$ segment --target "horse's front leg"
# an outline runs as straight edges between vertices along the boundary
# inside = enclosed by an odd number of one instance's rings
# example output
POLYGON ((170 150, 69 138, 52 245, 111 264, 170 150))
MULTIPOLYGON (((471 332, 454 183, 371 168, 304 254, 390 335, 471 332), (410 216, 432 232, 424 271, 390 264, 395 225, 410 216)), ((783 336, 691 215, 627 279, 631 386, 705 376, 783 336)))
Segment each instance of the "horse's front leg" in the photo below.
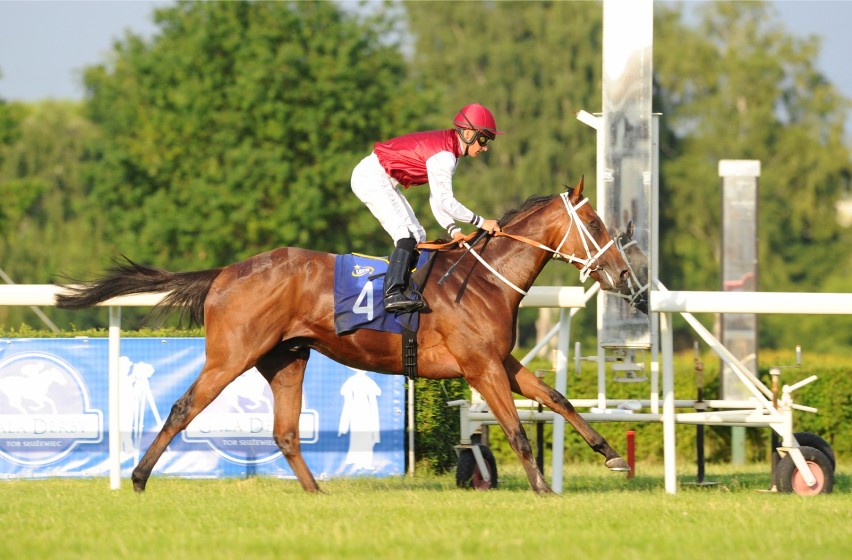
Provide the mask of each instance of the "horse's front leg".
POLYGON ((488 405, 491 412, 495 417, 506 434, 509 444, 518 456, 527 475, 532 489, 540 494, 553 492, 537 467, 529 440, 521 424, 514 402, 506 373, 499 364, 495 364, 489 369, 471 369, 470 371, 484 372, 472 377, 466 377, 469 384, 480 393, 488 405))
POLYGON ((565 396, 549 386, 542 381, 520 363, 517 359, 510 355, 504 362, 512 390, 517 393, 542 404, 566 419, 583 438, 593 450, 603 455, 606 460, 605 465, 612 470, 617 471, 629 470, 628 464, 608 443, 575 409, 565 396))

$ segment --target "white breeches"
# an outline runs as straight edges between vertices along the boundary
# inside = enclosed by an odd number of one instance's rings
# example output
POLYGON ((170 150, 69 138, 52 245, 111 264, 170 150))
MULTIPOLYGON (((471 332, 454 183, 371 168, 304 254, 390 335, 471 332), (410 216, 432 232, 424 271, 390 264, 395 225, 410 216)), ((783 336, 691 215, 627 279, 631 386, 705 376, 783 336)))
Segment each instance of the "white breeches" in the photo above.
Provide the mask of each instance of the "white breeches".
POLYGON ((351 186, 354 193, 368 208, 391 237, 395 243, 401 239, 412 237, 418 242, 426 241, 426 232, 417 219, 412 208, 400 190, 398 182, 387 174, 380 164, 377 155, 373 153, 361 161, 353 171, 351 179, 351 186))

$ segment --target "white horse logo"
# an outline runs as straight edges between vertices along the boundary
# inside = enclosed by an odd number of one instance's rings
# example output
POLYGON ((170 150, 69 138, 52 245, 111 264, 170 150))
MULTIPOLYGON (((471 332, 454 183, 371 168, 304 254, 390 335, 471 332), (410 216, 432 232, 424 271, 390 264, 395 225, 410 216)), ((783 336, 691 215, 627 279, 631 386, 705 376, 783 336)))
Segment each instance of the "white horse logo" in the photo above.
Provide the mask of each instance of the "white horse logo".
POLYGON ((266 381, 255 367, 245 372, 230 383, 219 396, 230 410, 242 413, 272 412, 274 409, 272 403, 263 392, 269 387, 266 381))
POLYGON ((47 406, 53 414, 59 413, 54 400, 48 396, 51 385, 56 384, 64 386, 68 381, 61 371, 52 367, 45 369, 45 363, 39 362, 24 365, 20 369, 20 375, 11 375, 0 378, 0 394, 4 394, 10 406, 26 415, 33 413, 42 413, 47 406))

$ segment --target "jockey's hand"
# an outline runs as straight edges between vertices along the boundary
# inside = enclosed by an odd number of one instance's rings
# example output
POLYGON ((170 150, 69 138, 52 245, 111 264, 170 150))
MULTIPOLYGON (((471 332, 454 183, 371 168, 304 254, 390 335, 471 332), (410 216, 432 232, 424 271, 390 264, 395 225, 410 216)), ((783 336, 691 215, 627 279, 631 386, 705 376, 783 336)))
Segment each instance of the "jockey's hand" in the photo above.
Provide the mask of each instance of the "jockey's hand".
POLYGON ((457 243, 459 247, 463 247, 463 244, 466 236, 463 234, 461 230, 456 230, 453 234, 453 241, 457 243))
POLYGON ((493 219, 485 219, 480 227, 480 229, 484 230, 490 234, 502 231, 497 221, 493 219))

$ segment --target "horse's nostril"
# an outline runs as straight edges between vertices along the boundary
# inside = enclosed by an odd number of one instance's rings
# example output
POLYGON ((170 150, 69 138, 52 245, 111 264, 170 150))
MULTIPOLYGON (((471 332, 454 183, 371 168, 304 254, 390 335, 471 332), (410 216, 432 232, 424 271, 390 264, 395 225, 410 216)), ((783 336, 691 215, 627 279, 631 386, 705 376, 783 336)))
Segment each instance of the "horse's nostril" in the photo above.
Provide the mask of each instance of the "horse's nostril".
POLYGON ((630 275, 629 270, 626 269, 621 271, 620 277, 623 281, 627 279, 629 276, 630 275))

